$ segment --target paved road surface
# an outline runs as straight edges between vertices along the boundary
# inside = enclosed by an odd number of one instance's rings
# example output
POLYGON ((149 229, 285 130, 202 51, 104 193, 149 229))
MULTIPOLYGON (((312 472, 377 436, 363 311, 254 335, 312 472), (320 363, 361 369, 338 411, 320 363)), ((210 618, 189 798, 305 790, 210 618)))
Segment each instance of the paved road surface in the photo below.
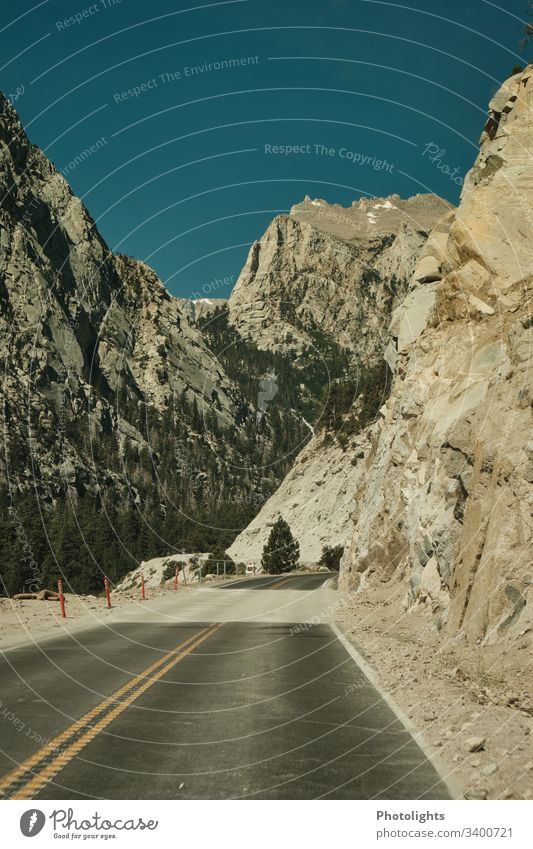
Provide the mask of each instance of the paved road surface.
POLYGON ((449 799, 448 791, 422 751, 364 675, 327 622, 335 603, 335 593, 324 588, 325 575, 250 577, 216 588, 185 590, 117 612, 117 617, 93 628, 6 651, 0 661, 3 718, 0 724, 0 792, 7 798, 61 799, 92 798, 210 798, 336 798, 449 799))
POLYGON ((323 574, 285 575, 246 577, 241 580, 237 579, 229 581, 224 587, 224 589, 247 589, 260 590, 269 589, 312 590, 317 589, 325 584, 332 576, 323 574))

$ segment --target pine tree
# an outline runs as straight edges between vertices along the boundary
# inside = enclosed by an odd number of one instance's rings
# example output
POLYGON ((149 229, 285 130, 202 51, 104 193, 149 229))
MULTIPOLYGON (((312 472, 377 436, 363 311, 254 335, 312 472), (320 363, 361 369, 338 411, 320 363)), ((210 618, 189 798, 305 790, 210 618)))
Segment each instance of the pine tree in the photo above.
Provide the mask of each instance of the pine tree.
POLYGON ((205 573, 208 574, 230 575, 236 573, 236 565, 232 558, 227 555, 221 547, 216 547, 209 555, 205 567, 205 573))
POLYGON ((203 420, 200 414, 196 397, 193 398, 191 417, 191 427, 194 432, 199 433, 203 430, 203 420))
POLYGON ((297 567, 299 559, 300 548, 299 544, 292 534, 288 524, 281 515, 276 521, 272 529, 268 540, 263 550, 262 557, 262 564, 265 571, 271 574, 278 574, 291 571, 297 567))
POLYGON ((344 548, 341 544, 334 547, 327 545, 323 547, 321 556, 318 564, 324 566, 333 571, 339 571, 340 565, 340 561, 344 552, 344 548))
POLYGON ((20 566, 17 560, 17 537, 14 528, 13 520, 8 512, 11 505, 3 492, 0 496, 0 594, 9 596, 16 592, 22 591, 23 579, 19 579, 20 566))

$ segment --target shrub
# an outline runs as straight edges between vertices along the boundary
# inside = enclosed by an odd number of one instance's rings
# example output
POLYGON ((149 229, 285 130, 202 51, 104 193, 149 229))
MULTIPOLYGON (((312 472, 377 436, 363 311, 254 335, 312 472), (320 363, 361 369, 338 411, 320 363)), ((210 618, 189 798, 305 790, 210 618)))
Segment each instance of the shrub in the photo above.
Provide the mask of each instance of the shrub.
POLYGON ((318 564, 324 566, 333 571, 338 571, 340 566, 340 561, 344 552, 344 548, 341 544, 334 547, 328 546, 324 546, 322 552, 321 557, 318 564))
POLYGON ((162 575, 162 580, 163 582, 174 578, 176 566, 178 566, 178 571, 180 572, 184 570, 186 564, 181 561, 170 560, 165 564, 162 575))
POLYGON ((237 568, 235 563, 232 558, 227 555, 223 550, 219 548, 210 553, 205 564, 205 574, 217 574, 217 566, 219 575, 224 574, 224 565, 226 574, 236 574, 237 568))

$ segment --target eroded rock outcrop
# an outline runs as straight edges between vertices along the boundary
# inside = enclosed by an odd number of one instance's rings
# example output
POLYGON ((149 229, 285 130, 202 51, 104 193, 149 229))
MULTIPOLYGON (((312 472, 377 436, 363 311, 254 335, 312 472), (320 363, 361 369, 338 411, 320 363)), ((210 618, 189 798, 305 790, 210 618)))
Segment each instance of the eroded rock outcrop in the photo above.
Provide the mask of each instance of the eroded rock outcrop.
POLYGON ((406 604, 430 604, 437 627, 451 635, 461 632, 469 639, 491 641, 533 629, 532 553, 533 549, 533 445, 531 438, 533 387, 533 317, 530 304, 533 287, 533 227, 531 204, 533 199, 532 130, 533 67, 529 67, 506 82, 490 104, 490 118, 481 137, 479 155, 465 182, 460 207, 436 227, 414 272, 412 289, 394 315, 391 326, 396 376, 390 398, 368 436, 376 443, 368 472, 354 497, 352 541, 341 565, 341 587, 352 589, 393 578, 405 584, 406 604))

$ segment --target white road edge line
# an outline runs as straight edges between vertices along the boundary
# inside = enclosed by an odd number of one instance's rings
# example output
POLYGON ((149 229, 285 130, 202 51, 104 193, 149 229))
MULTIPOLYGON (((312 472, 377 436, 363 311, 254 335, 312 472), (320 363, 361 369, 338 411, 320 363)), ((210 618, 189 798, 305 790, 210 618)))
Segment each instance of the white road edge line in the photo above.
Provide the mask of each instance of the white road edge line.
POLYGON ((399 707, 391 696, 383 688, 375 671, 346 636, 342 632, 334 622, 330 620, 329 624, 333 632, 355 662, 388 706, 413 738, 428 760, 434 767, 439 777, 448 790, 452 799, 464 799, 463 794, 457 782, 446 775, 448 768, 439 756, 433 753, 422 733, 415 725, 407 714, 399 707))

